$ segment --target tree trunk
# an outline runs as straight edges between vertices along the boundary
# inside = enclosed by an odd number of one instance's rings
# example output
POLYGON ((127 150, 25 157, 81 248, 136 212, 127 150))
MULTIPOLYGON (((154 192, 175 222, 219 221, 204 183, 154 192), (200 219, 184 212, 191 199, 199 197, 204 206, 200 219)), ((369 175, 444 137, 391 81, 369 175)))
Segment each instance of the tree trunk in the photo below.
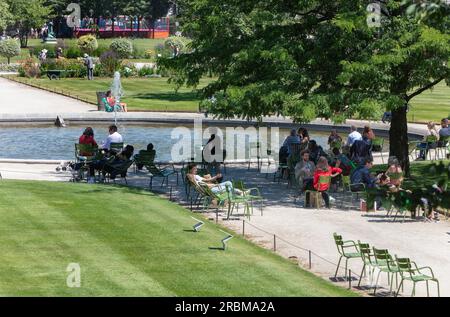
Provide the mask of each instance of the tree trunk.
POLYGON ((403 106, 392 111, 392 118, 389 133, 389 138, 390 148, 389 155, 394 156, 398 159, 402 168, 407 176, 409 176, 409 168, 410 166, 408 148, 408 136, 407 117, 406 106, 403 106))
POLYGON ((137 19, 137 37, 140 38, 140 27, 141 17, 138 16, 137 19))
POLYGON ((10 63, 10 57, 7 57, 8 66, 10 63))
POLYGON ((115 17, 112 17, 112 38, 114 38, 115 32, 115 17))

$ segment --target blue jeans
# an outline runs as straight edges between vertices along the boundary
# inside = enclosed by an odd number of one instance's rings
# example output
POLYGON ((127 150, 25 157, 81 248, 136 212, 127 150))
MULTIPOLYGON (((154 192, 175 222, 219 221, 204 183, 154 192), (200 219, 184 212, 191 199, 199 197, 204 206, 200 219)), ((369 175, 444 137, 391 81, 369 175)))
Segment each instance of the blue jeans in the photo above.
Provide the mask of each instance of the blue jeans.
POLYGON ((211 191, 216 194, 219 193, 221 193, 227 190, 231 192, 233 191, 233 185, 231 181, 228 181, 221 183, 211 188, 211 191))

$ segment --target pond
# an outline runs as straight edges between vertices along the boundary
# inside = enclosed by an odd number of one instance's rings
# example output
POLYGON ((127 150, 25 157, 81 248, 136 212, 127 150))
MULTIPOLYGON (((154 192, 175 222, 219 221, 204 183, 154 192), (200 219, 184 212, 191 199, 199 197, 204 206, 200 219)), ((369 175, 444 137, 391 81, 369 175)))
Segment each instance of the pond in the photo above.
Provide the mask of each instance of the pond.
MULTIPOLYGON (((78 142, 79 137, 87 126, 73 125, 63 128, 58 128, 52 125, 34 125, 32 126, 5 126, 0 128, 0 138, 2 145, 3 151, 0 152, 0 158, 23 159, 35 159, 74 160, 74 144, 78 142)), ((171 125, 150 125, 120 124, 118 132, 123 135, 124 143, 133 145, 135 149, 135 153, 140 150, 145 148, 149 142, 154 144, 157 154, 156 159, 160 161, 168 161, 172 159, 171 155, 171 151, 174 145, 181 140, 178 134, 172 136, 174 129, 179 127, 171 125)), ((92 124, 91 126, 94 130, 96 141, 100 144, 105 140, 108 134, 108 124, 92 124)), ((317 132, 311 132, 311 139, 313 139, 326 150, 328 149, 327 141, 328 134, 317 132)), ((245 140, 245 150, 247 154, 250 143, 249 136, 243 131, 237 131, 235 139, 235 150, 241 145, 236 140, 245 140)), ((289 129, 279 129, 279 141, 280 147, 289 132, 289 129)), ((192 137, 194 131, 192 126, 184 125, 184 130, 188 131, 192 137)), ((226 143, 226 137, 225 128, 223 128, 224 138, 226 143)), ((202 144, 206 144, 207 138, 202 140, 202 144)), ((269 138, 272 130, 268 129, 269 138)), ((346 135, 342 135, 344 140, 346 135)))

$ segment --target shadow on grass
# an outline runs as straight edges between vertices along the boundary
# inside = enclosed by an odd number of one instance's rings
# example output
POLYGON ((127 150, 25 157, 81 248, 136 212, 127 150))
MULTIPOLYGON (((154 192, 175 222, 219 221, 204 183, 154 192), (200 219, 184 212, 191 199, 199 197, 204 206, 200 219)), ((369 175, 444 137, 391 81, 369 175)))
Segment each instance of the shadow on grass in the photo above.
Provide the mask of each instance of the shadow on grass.
POLYGON ((196 92, 192 92, 178 93, 175 92, 171 93, 154 93, 140 94, 136 94, 132 96, 129 96, 135 99, 154 100, 161 100, 173 102, 186 101, 197 101, 199 100, 198 96, 196 92))

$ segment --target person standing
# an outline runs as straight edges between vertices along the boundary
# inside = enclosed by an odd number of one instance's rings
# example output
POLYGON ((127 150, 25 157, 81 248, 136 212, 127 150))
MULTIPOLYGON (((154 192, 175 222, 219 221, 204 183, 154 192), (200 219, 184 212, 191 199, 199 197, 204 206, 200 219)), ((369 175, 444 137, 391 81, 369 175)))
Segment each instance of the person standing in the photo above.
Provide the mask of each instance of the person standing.
POLYGON ((94 63, 92 57, 91 58, 88 54, 84 54, 84 63, 87 68, 87 72, 88 80, 93 80, 94 68, 94 63))

